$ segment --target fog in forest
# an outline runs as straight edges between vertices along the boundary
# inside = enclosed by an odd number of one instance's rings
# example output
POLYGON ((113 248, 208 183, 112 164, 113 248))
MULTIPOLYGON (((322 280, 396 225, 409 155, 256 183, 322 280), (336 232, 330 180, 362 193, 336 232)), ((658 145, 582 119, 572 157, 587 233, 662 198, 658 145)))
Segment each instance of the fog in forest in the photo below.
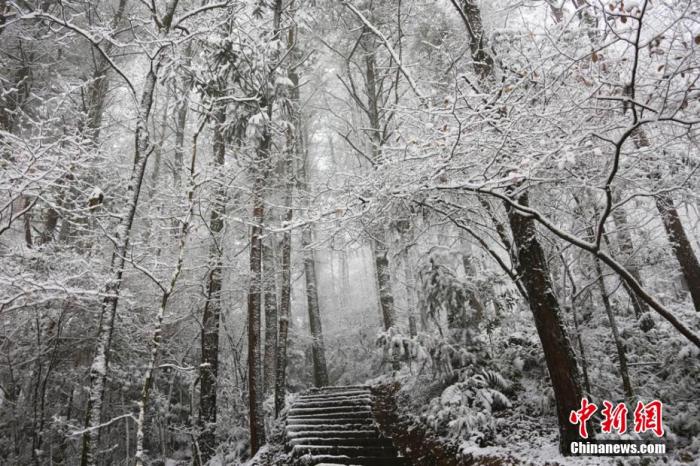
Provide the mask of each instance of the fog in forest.
POLYGON ((247 465, 350 465, 377 466, 697 464, 700 451, 700 2, 691 0, 0 0, 0 465, 247 465))

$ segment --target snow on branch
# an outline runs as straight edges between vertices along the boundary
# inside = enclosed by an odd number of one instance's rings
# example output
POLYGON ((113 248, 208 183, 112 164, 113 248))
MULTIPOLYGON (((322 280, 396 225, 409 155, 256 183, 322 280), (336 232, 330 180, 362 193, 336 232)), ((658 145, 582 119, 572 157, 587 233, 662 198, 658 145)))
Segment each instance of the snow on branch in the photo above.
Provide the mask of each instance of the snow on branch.
POLYGON ((397 64, 401 72, 407 80, 414 93, 421 99, 424 98, 418 89, 415 82, 403 65, 398 55, 393 48, 384 34, 375 27, 356 7, 344 0, 343 5, 353 12, 368 29, 382 41, 385 47, 390 54, 392 58, 397 64))

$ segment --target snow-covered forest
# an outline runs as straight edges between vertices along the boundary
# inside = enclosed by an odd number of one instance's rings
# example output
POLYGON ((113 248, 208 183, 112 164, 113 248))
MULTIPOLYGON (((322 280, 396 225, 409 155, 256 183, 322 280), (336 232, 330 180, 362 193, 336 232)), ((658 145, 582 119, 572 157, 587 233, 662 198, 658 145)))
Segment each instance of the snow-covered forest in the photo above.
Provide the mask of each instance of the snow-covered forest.
POLYGON ((330 463, 392 465, 694 463, 700 456, 700 1, 687 0, 0 0, 0 463, 10 465, 285 465, 330 463), (601 408, 588 420, 589 440, 663 441, 666 455, 641 457, 573 457, 569 445, 584 438, 576 421, 584 397, 601 408), (627 404, 629 425, 625 433, 602 430, 603 401, 627 404), (656 399, 663 404, 663 437, 637 428, 641 406, 656 399), (345 455, 370 427, 380 439, 354 461, 345 455), (368 451, 391 452, 393 460, 372 458, 368 451))

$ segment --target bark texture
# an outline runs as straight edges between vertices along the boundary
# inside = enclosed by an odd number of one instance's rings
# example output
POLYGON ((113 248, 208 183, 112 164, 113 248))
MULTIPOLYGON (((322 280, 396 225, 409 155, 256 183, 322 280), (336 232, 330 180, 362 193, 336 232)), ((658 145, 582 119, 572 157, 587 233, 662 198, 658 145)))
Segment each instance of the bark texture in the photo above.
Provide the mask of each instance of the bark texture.
MULTIPOLYGON (((263 394, 261 390, 262 386, 260 337, 261 333, 262 281, 262 242, 264 215, 264 192, 268 170, 271 136, 269 132, 269 128, 265 128, 257 150, 257 163, 254 171, 253 200, 253 224, 250 235, 250 280, 248 296, 248 375, 249 417, 251 452, 253 456, 265 441, 264 423, 262 405, 263 394)), ((268 109, 266 104, 262 109, 268 109)))
MULTIPOLYGON (((201 464, 205 464, 213 455, 216 449, 217 389, 220 317, 222 308, 221 292, 222 288, 222 234, 224 227, 226 192, 222 184, 217 187, 210 215, 209 228, 214 238, 209 253, 210 269, 207 281, 207 300, 203 310, 201 340, 201 360, 199 369, 200 383, 200 407, 198 421, 200 432, 197 443, 198 457, 201 464)), ((213 150, 215 164, 219 170, 223 170, 225 159, 225 139, 223 125, 226 120, 225 106, 219 105, 214 112, 213 133, 213 150)))
POLYGON ((391 280, 390 267, 388 257, 388 251, 384 242, 383 233, 381 238, 374 240, 374 255, 380 306, 381 307, 384 329, 387 330, 396 325, 395 307, 391 284, 391 280))
MULTIPOLYGON (((536 236, 535 223, 533 219, 520 214, 506 204, 509 220, 513 234, 513 241, 517 251, 519 276, 521 276, 529 297, 529 302, 543 350, 556 400, 560 434, 560 452, 568 455, 570 442, 580 440, 577 426, 569 422, 569 413, 579 408, 582 396, 578 366, 571 345, 564 328, 559 304, 554 292, 554 288, 549 272, 549 267, 543 250, 536 236)), ((528 194, 522 194, 518 200, 521 205, 528 206, 528 194)))
POLYGON ((700 264, 694 252, 690 241, 681 222, 680 217, 672 199, 670 195, 658 195, 655 199, 656 206, 661 215, 666 232, 673 251, 678 262, 696 311, 700 313, 700 264))
POLYGON ((263 243, 263 279, 265 322, 265 336, 263 360, 263 386, 265 396, 274 388, 276 351, 278 343, 278 309, 276 285, 276 270, 274 252, 274 247, 270 244, 275 238, 267 238, 263 243))

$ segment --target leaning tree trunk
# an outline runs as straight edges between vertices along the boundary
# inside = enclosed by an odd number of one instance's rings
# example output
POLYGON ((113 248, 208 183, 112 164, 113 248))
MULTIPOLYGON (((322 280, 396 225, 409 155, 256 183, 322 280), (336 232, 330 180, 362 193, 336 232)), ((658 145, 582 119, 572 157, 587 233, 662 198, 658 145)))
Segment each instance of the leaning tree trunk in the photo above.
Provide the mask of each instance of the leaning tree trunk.
MULTIPOLYGON (((555 396, 560 434, 560 452, 568 455, 571 442, 581 440, 577 426, 569 422, 569 416, 571 412, 579 409, 582 397, 579 373, 573 350, 564 328, 559 303, 553 291, 554 287, 549 272, 549 267, 543 250, 536 236, 535 222, 532 218, 518 213, 513 207, 506 203, 508 215, 518 259, 518 270, 529 297, 529 302, 543 350, 555 396)), ((527 193, 520 195, 519 204, 525 206, 529 205, 527 193)))
POLYGON ((695 307, 696 311, 700 313, 700 264, 692 248, 691 242, 687 236, 671 196, 666 194, 656 196, 655 201, 657 208, 661 215, 668 238, 680 267, 695 307))
MULTIPOLYGON (((506 208, 513 238, 513 243, 517 252, 517 270, 528 295, 528 300, 542 345, 556 401, 560 435, 560 451, 564 454, 570 453, 569 446, 572 441, 580 440, 577 427, 569 422, 569 413, 579 408, 582 396, 578 367, 573 350, 564 328, 559 303, 553 292, 554 288, 549 272, 549 267, 541 245, 537 239, 534 219, 520 214, 506 202, 506 208)), ((475 0, 464 0, 459 12, 469 36, 471 53, 476 74, 485 81, 494 78, 494 61, 485 47, 483 29, 479 7, 475 0)), ((521 195, 519 200, 521 205, 528 205, 528 197, 526 193, 521 195)))
MULTIPOLYGON (((216 189, 213 206, 210 215, 210 230, 214 239, 209 251, 210 268, 207 281, 207 299, 202 317, 200 378, 200 408, 198 420, 200 431, 198 439, 198 461, 204 465, 214 454, 216 447, 217 396, 218 359, 219 349, 219 331, 221 310, 222 268, 223 234, 226 194, 223 182, 216 189)), ((226 110, 224 105, 219 105, 214 112, 213 143, 214 160, 218 170, 223 170, 225 162, 225 138, 223 126, 226 120, 226 110)))
MULTIPOLYGON (((633 256, 634 252, 634 245, 630 231, 626 213, 623 207, 621 205, 612 211, 612 217, 615 224, 620 257, 630 274, 643 286, 640 270, 634 262, 633 256)), ((623 280, 623 285, 630 298, 634 311, 636 317, 639 318, 649 310, 647 305, 623 280)))
MULTIPOLYGON (((600 259, 594 256, 593 263, 597 277, 596 280, 599 291, 605 312, 609 322, 614 343, 617 351, 619 368, 623 389, 626 399, 631 403, 634 399, 634 394, 629 373, 626 347, 621 337, 612 307, 604 278, 603 269, 600 259)), ((574 196, 574 200, 576 204, 575 212, 582 218, 586 218, 586 213, 578 197, 574 196)), ((586 230, 590 241, 594 241, 595 233, 593 226, 588 226, 586 230)), ((607 234, 603 228, 603 233, 607 239, 607 234)))
POLYGON ((628 402, 633 402, 634 398, 634 392, 632 388, 628 365, 626 349, 625 345, 621 338, 605 284, 602 267, 599 259, 594 258, 595 268, 597 276, 597 281, 606 314, 610 325, 614 343, 617 351, 620 374, 625 395, 628 402))
POLYGON ((125 264, 133 222, 135 215, 147 162, 151 152, 147 124, 153 101, 153 96, 157 78, 157 65, 155 71, 152 66, 146 77, 141 99, 135 136, 136 141, 134 162, 127 189, 128 199, 119 216, 119 222, 115 230, 116 246, 110 264, 110 277, 105 287, 95 355, 89 373, 90 382, 85 421, 86 432, 82 435, 81 466, 95 465, 97 461, 95 454, 99 437, 105 386, 108 372, 111 343, 125 264))
POLYGON ((588 361, 583 343, 577 312, 577 304, 576 299, 578 295, 577 290, 576 283, 563 253, 560 253, 560 257, 564 267, 565 276, 568 277, 571 285, 571 299, 570 308, 573 320, 576 339, 580 358, 583 380, 583 386, 586 395, 591 396, 591 386, 588 374, 588 361))

